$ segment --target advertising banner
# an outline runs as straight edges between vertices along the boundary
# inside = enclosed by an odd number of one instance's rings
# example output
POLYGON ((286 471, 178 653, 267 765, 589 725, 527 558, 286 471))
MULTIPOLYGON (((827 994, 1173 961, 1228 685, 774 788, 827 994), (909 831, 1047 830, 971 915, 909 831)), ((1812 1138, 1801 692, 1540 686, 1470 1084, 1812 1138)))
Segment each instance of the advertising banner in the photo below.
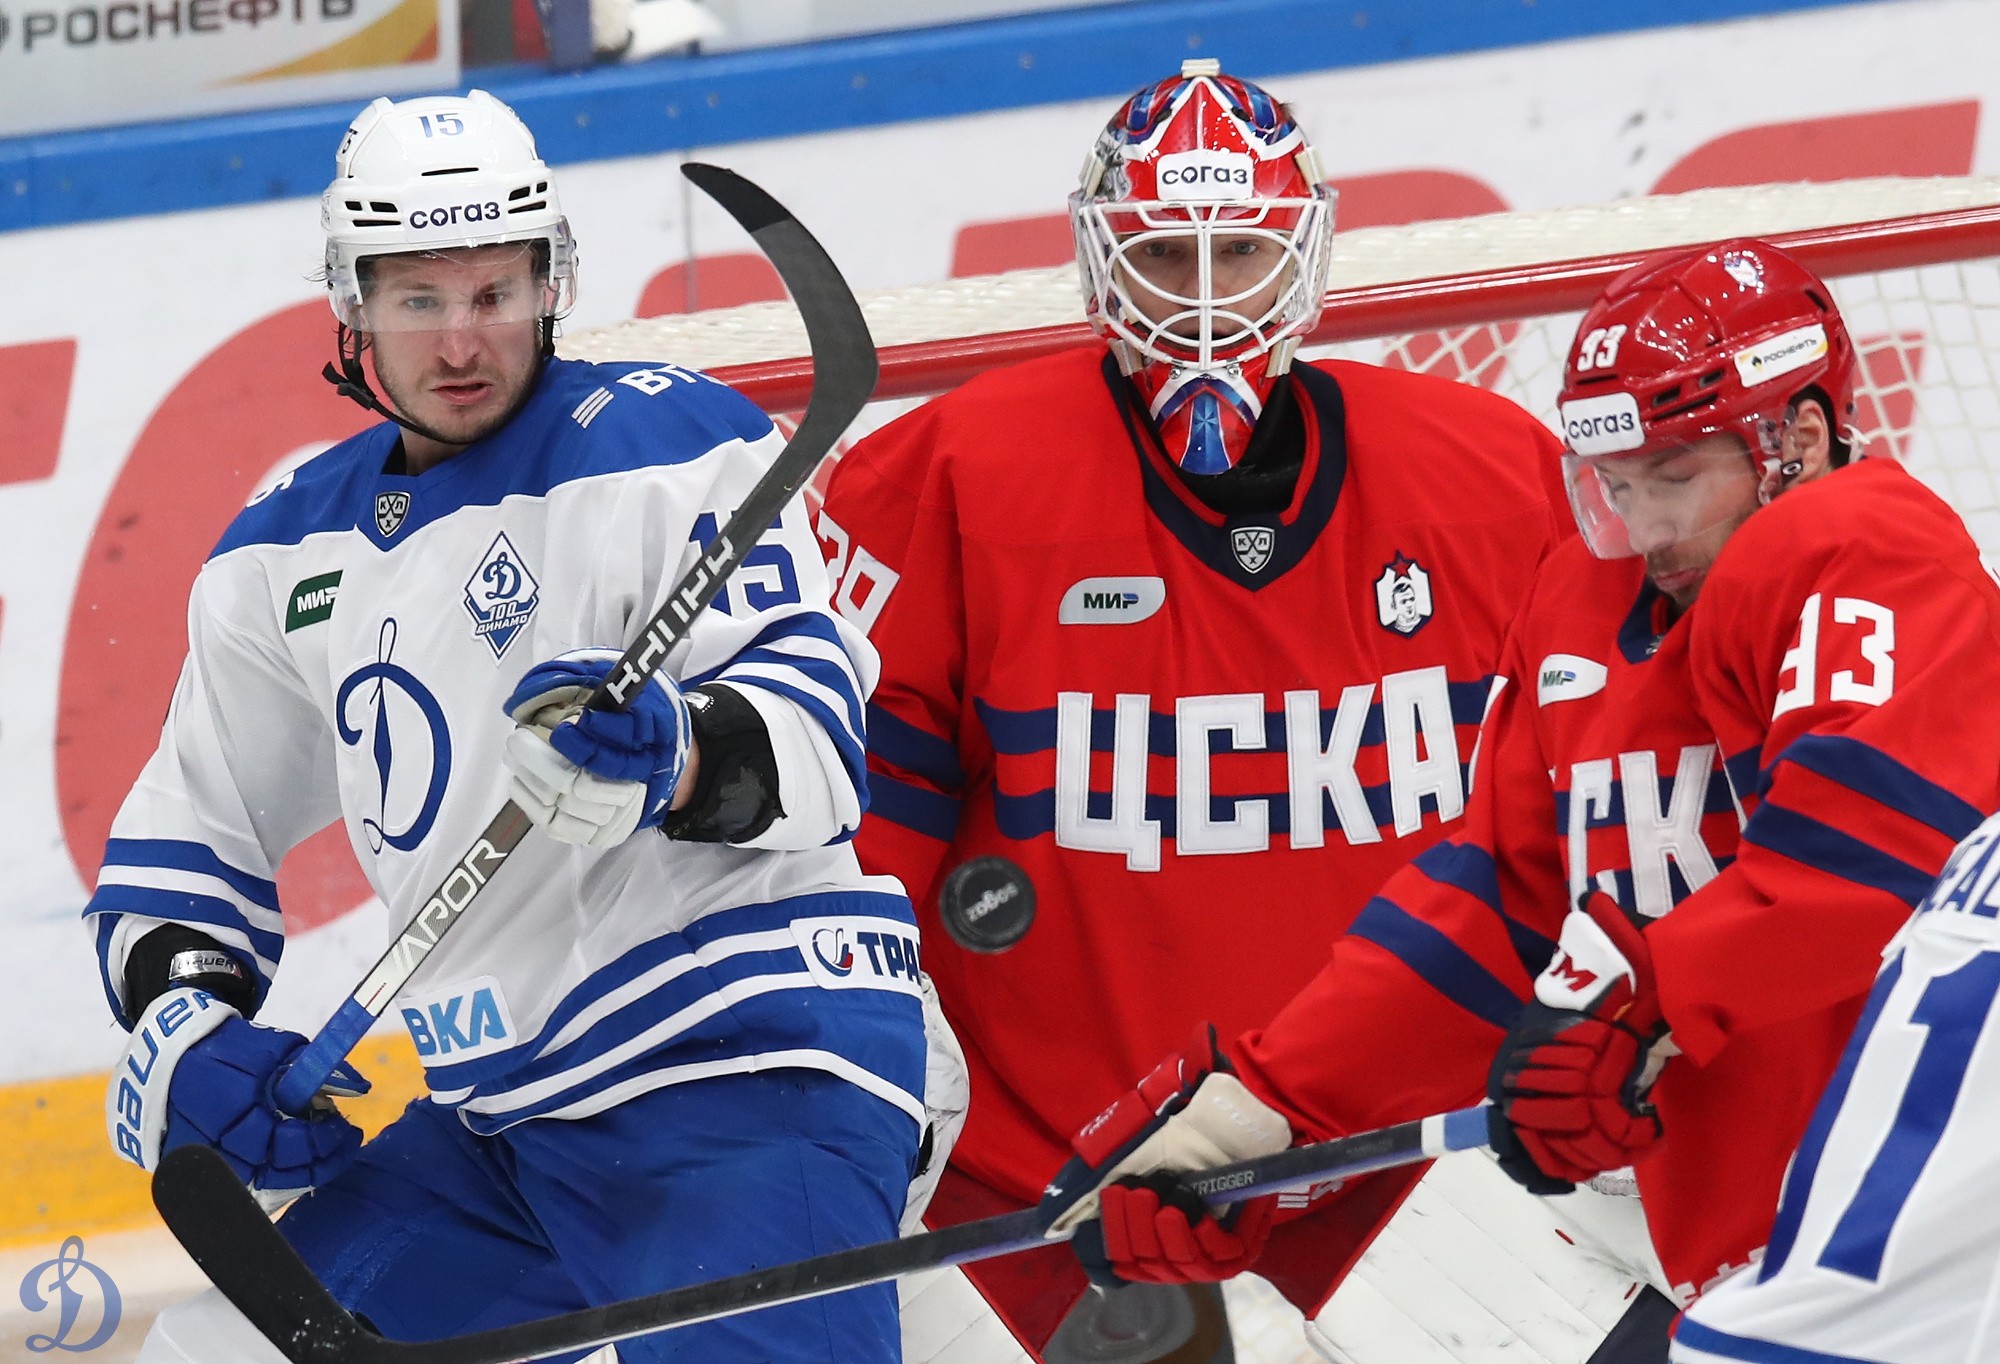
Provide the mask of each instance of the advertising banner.
POLYGON ((280 105, 318 103, 449 87, 459 80, 459 0, 9 0, 0 6, 0 137, 280 105))

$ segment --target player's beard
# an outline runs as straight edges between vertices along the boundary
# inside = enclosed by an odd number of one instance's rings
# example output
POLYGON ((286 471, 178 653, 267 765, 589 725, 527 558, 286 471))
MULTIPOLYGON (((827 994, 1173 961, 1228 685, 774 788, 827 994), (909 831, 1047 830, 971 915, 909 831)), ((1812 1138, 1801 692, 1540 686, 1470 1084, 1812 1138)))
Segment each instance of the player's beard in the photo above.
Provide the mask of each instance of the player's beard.
POLYGON ((378 338, 374 356, 376 377, 392 409, 451 446, 464 447, 490 436, 510 419, 539 370, 539 337, 529 330, 524 346, 515 347, 511 336, 482 347, 463 364, 455 364, 433 353, 414 364, 406 364, 399 355, 385 355, 378 338))

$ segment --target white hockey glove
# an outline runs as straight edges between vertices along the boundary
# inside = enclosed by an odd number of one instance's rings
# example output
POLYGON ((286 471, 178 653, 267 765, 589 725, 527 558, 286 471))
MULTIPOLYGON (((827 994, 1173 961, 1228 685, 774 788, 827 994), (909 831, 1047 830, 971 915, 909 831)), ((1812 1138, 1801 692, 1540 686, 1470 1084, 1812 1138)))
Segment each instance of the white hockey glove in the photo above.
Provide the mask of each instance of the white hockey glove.
POLYGON ((607 648, 570 651, 527 671, 503 706, 518 727, 505 742, 504 759, 511 772, 510 796, 534 822, 557 840, 597 848, 615 847, 639 829, 656 827, 665 819, 693 746, 688 707, 677 684, 657 672, 623 712, 585 710, 583 702, 608 673, 620 654, 607 648))

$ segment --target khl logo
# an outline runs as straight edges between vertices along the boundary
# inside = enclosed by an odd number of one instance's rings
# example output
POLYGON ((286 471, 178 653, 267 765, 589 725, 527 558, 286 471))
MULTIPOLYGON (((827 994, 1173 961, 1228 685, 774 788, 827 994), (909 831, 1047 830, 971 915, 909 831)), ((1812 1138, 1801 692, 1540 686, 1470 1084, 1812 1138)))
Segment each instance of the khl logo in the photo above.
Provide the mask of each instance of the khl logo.
POLYGON ((53 1350, 78 1353, 91 1351, 107 1343, 116 1331, 121 1318, 121 1299, 113 1280, 104 1270, 84 1259, 82 1238, 71 1236, 64 1241, 56 1257, 33 1266, 20 1284, 19 1295, 23 1307, 36 1314, 54 1305, 58 1314, 53 1334, 30 1334, 25 1342, 30 1352, 43 1353, 53 1350), (95 1285, 95 1294, 101 1301, 95 1326, 87 1337, 73 1342, 91 1292, 82 1282, 86 1273, 95 1285))
MULTIPOLYGON (((451 740, 442 707, 432 692, 412 673, 390 661, 396 641, 397 623, 393 617, 384 619, 379 636, 377 661, 354 670, 341 682, 335 697, 336 727, 341 743, 355 748, 363 742, 363 726, 350 720, 350 700, 361 691, 361 704, 369 710, 369 748, 382 794, 378 817, 361 821, 373 851, 380 853, 385 845, 400 851, 411 851, 424 840, 437 818, 451 767, 451 740), (406 807, 419 783, 396 775, 399 746, 405 754, 414 748, 409 731, 413 718, 421 720, 428 749, 428 770, 421 776, 422 792, 415 814, 399 829, 389 828, 391 806, 406 807)), ((403 772, 414 768, 406 761, 403 772)))
POLYGON ((411 505, 410 495, 402 490, 379 493, 375 503, 375 522, 380 535, 385 539, 393 537, 404 523, 411 505))
POLYGON ((465 604, 474 621, 474 636, 485 640, 499 659, 538 607, 538 584, 503 531, 488 549, 465 586, 465 604))

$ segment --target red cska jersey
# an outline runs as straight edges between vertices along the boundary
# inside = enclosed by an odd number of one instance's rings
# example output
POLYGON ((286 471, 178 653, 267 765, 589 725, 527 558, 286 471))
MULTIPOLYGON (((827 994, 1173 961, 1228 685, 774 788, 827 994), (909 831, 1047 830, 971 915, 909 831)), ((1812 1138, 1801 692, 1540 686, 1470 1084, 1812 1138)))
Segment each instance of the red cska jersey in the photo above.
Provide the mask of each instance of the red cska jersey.
POLYGON ((952 1165, 1016 1207, 1032 1201, 1069 1153, 1069 1135, 1210 1018, 1229 1034, 1266 1018, 1306 982, 1380 881, 1462 817, 1468 765, 1504 636, 1539 559, 1567 522, 1550 508, 1558 445, 1540 422, 1494 394, 1436 378, 1338 361, 1294 368, 1308 444, 1292 503, 1282 514, 1217 515, 1189 497, 1122 400, 1128 385, 1095 345, 983 376, 867 438, 838 465, 820 521, 844 613, 867 627, 884 660, 869 716, 870 809, 857 840, 864 867, 905 881, 925 926, 925 961, 969 1055, 973 1106, 952 1165), (943 871, 987 852, 1009 856, 1033 878, 1040 909, 1027 937, 1003 955, 971 955, 939 930, 934 891, 943 871))
POLYGON ((1745 524, 1720 555, 1695 610, 1657 636, 1663 606, 1636 559, 1597 562, 1575 541, 1551 554, 1509 642, 1505 685, 1482 734, 1477 787, 1465 828, 1388 882, 1308 989, 1234 1048, 1249 1083, 1316 1136, 1358 1131, 1478 1100, 1497 1044, 1548 959, 1571 897, 1591 881, 1645 917, 1666 1016, 1685 1058, 1669 1063, 1653 1091, 1668 1138, 1637 1170, 1655 1246, 1683 1301, 1765 1244, 1786 1164, 1849 1034, 1886 943, 1935 878, 1954 843, 2000 803, 2000 595, 1954 512, 1891 461, 1868 461, 1788 492, 1745 524))

